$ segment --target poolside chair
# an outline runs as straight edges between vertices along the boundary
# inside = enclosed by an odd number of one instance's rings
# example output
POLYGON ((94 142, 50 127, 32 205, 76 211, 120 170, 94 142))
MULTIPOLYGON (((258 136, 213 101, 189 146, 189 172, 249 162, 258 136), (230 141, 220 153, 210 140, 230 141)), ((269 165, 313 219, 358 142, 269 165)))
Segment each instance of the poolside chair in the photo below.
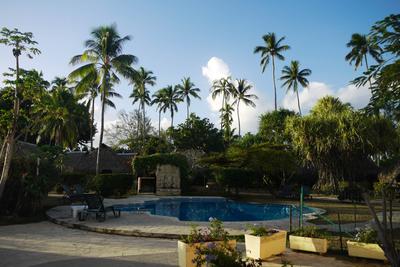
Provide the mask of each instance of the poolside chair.
POLYGON ((87 208, 80 213, 79 218, 82 221, 86 219, 87 215, 91 214, 95 214, 96 218, 96 220, 101 221, 105 221, 106 219, 106 213, 111 211, 112 212, 113 212, 114 217, 120 217, 120 210, 117 210, 112 206, 105 207, 103 203, 103 199, 100 195, 96 194, 83 194, 85 204, 87 205, 87 208))

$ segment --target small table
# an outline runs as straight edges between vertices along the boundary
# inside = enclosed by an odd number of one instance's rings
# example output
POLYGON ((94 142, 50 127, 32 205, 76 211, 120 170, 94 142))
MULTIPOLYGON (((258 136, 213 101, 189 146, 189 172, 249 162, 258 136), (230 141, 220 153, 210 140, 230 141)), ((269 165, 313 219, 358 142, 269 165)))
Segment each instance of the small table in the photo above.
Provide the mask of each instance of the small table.
POLYGON ((86 208, 88 207, 85 205, 71 205, 72 217, 72 218, 76 219, 78 216, 79 212, 81 212, 86 208))

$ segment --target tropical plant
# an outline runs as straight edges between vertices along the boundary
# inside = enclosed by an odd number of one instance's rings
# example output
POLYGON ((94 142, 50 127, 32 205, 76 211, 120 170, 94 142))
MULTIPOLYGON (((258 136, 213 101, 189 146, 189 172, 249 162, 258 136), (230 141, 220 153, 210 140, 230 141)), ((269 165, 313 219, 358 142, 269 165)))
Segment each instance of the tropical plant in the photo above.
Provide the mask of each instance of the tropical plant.
POLYGON ((290 46, 282 44, 282 42, 286 37, 281 37, 278 41, 275 34, 276 33, 268 33, 262 37, 264 42, 264 46, 258 46, 254 49, 254 53, 261 53, 261 59, 260 64, 262 68, 263 74, 265 70, 271 59, 272 61, 272 72, 274 91, 274 102, 275 110, 277 110, 277 96, 275 78, 275 57, 280 60, 284 60, 285 59, 281 52, 289 50, 290 46))
POLYGON ((381 63, 383 60, 381 55, 383 51, 381 47, 374 41, 372 36, 363 35, 358 33, 354 33, 351 37, 351 40, 347 43, 347 47, 352 50, 345 56, 345 60, 351 64, 354 62, 355 69, 362 65, 363 60, 365 64, 367 72, 369 68, 367 57, 369 55, 379 63, 381 63))
POLYGON ((252 101, 258 99, 258 97, 254 94, 250 94, 249 91, 253 88, 251 84, 250 84, 244 79, 238 79, 235 83, 231 83, 231 92, 233 96, 234 100, 233 105, 237 104, 236 105, 236 109, 238 121, 238 133, 240 137, 241 135, 240 113, 239 108, 240 102, 243 102, 246 106, 250 106, 254 107, 257 105, 252 101))
POLYGON ((187 150, 191 149, 204 151, 205 153, 212 152, 222 151, 224 149, 224 145, 222 133, 216 128, 214 126, 207 118, 201 119, 193 113, 192 113, 188 119, 184 123, 180 124, 169 132, 174 145, 178 150, 187 150))
POLYGON ((228 144, 233 140, 234 134, 234 129, 232 129, 232 125, 233 121, 232 114, 234 110, 234 109, 230 104, 226 103, 225 102, 225 106, 220 110, 221 115, 220 116, 221 122, 221 126, 223 130, 224 139, 227 144, 228 144))
MULTIPOLYGON (((221 95, 222 97, 221 109, 219 110, 221 111, 224 109, 230 98, 231 94, 231 81, 230 83, 231 77, 226 77, 228 78, 223 78, 214 81, 211 90, 212 97, 214 100, 217 96, 221 95)), ((223 123, 221 119, 221 131, 223 128, 223 123)))
POLYGON ((70 73, 69 78, 73 80, 77 78, 81 78, 78 83, 87 84, 91 84, 97 79, 99 79, 101 99, 102 103, 101 108, 101 122, 99 144, 97 152, 96 169, 96 175, 99 175, 101 145, 103 141, 104 123, 104 115, 107 98, 110 94, 111 85, 120 82, 117 73, 127 78, 132 77, 133 70, 131 65, 137 61, 137 59, 134 55, 126 54, 122 54, 122 48, 124 43, 130 40, 130 36, 120 37, 114 24, 110 26, 103 26, 96 28, 91 32, 92 38, 85 42, 86 49, 82 54, 74 56, 71 60, 71 64, 75 65, 81 63, 88 63, 70 73))
POLYGON ((261 139, 265 142, 272 144, 277 144, 281 145, 290 143, 290 137, 285 131, 285 125, 286 119, 292 116, 296 116, 295 112, 285 109, 279 109, 278 111, 274 111, 261 114, 260 119, 258 133, 261 139))
POLYGON ((12 123, 8 126, 7 134, 3 141, 4 143, 0 156, 0 163, 4 159, 0 182, 0 199, 2 197, 6 182, 9 176, 9 173, 14 150, 15 137, 17 130, 17 125, 20 109, 20 100, 19 96, 20 92, 20 81, 19 76, 20 72, 19 57, 25 52, 29 58, 33 58, 31 54, 35 55, 40 54, 40 50, 36 48, 37 42, 33 40, 33 34, 30 32, 21 32, 17 29, 10 30, 4 27, 0 32, 0 44, 11 47, 13 55, 16 61, 16 80, 14 93, 13 106, 12 123))
POLYGON ((147 89, 147 85, 153 86, 155 85, 156 77, 154 76, 152 71, 148 71, 141 67, 133 74, 131 80, 131 84, 133 84, 133 91, 130 97, 133 98, 133 104, 139 101, 140 105, 139 107, 142 111, 142 137, 143 141, 146 137, 145 126, 145 117, 146 119, 145 110, 145 105, 151 105, 151 99, 149 90, 147 89))
POLYGON ((306 87, 310 84, 306 77, 312 74, 310 69, 304 69, 300 70, 300 66, 299 61, 291 61, 291 62, 290 66, 285 66, 282 71, 282 75, 280 79, 281 80, 285 82, 281 85, 284 87, 287 87, 287 92, 289 92, 292 88, 292 91, 296 93, 299 111, 300 116, 302 115, 300 104, 298 89, 298 85, 299 83, 302 87, 306 87))
POLYGON ((159 138, 161 135, 161 112, 165 113, 167 109, 168 105, 167 106, 168 101, 168 97, 165 88, 159 90, 152 96, 153 98, 151 105, 157 104, 156 105, 158 106, 156 108, 158 112, 159 117, 158 122, 158 132, 159 138))
POLYGON ((171 117, 171 127, 173 127, 174 118, 174 114, 178 111, 178 103, 182 102, 182 100, 178 92, 178 88, 175 86, 170 85, 160 90, 163 90, 163 92, 165 99, 164 106, 163 110, 167 111, 168 110, 170 111, 171 117))
POLYGON ((179 94, 182 99, 182 100, 186 101, 187 107, 187 120, 189 117, 189 109, 191 102, 190 96, 191 97, 192 97, 200 99, 202 98, 197 94, 200 92, 200 89, 195 87, 194 83, 192 81, 191 83, 190 77, 186 77, 181 80, 182 83, 178 85, 177 84, 178 92, 179 94))

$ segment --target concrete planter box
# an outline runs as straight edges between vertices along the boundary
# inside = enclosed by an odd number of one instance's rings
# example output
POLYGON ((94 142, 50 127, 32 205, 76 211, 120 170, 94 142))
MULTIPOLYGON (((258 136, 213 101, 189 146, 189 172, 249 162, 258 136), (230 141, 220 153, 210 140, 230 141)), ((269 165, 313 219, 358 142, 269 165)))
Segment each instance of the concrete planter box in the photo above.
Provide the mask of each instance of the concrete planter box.
POLYGON ((304 237, 291 235, 289 236, 290 248, 294 250, 299 250, 318 253, 323 254, 327 252, 328 244, 328 240, 326 239, 316 238, 304 237))
POLYGON ((369 243, 356 242, 352 241, 347 241, 348 252, 349 256, 373 259, 388 261, 384 254, 384 252, 381 247, 377 244, 369 243))
POLYGON ((282 254, 286 249, 286 239, 287 231, 279 231, 269 236, 256 236, 247 234, 245 235, 246 257, 254 259, 266 259, 272 256, 282 254))
MULTIPOLYGON (((193 260, 196 256, 195 252, 196 248, 203 247, 204 247, 211 243, 215 243, 216 245, 220 245, 222 246, 224 242, 222 241, 209 242, 205 242, 195 243, 191 245, 181 241, 178 241, 178 257, 179 267, 196 267, 195 263, 193 263, 193 260)), ((227 243, 228 246, 232 248, 236 248, 236 240, 229 240, 227 243)))

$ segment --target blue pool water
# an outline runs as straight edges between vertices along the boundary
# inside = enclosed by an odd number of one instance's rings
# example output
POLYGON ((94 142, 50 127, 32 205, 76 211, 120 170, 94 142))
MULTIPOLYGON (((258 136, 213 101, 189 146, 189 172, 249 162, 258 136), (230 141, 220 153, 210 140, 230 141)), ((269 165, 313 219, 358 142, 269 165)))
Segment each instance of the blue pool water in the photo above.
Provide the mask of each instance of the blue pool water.
MULTIPOLYGON (((153 201, 146 201, 141 204, 116 205, 116 208, 122 211, 147 211, 154 215, 175 217, 182 221, 208 221, 210 217, 218 219, 222 221, 259 221, 283 219, 289 217, 290 206, 292 206, 293 217, 298 215, 299 210, 296 206, 280 204, 260 204, 239 202, 222 198, 167 198, 153 201)), ((310 208, 303 208, 303 214, 315 212, 310 208)))

